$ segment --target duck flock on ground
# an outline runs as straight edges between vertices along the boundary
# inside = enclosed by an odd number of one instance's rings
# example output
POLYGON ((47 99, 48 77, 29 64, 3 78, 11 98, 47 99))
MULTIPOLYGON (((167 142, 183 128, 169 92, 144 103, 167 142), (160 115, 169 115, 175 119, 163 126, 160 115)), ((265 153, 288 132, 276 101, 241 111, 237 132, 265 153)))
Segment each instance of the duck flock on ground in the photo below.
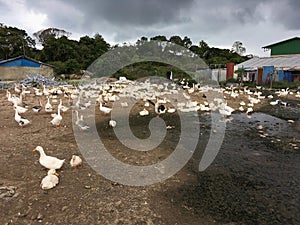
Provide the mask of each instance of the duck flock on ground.
MULTIPOLYGON (((26 119, 26 114, 30 109, 37 115, 43 111, 49 114, 49 126, 53 126, 53 129, 60 127, 65 113, 68 113, 70 108, 75 112, 76 118, 75 124, 80 130, 84 131, 89 130, 90 126, 84 119, 82 112, 91 107, 97 107, 102 114, 110 114, 114 109, 113 105, 117 103, 123 108, 129 108, 132 102, 139 105, 140 109, 136 116, 143 117, 150 116, 152 111, 158 116, 165 114, 179 113, 212 112, 220 113, 225 118, 230 117, 232 113, 244 113, 249 117, 260 104, 268 102, 271 106, 278 107, 287 107, 287 103, 283 101, 283 97, 290 95, 300 98, 300 91, 290 91, 289 88, 277 90, 274 95, 267 94, 262 86, 257 86, 254 88, 229 86, 225 87, 216 87, 200 84, 191 84, 184 79, 177 83, 163 79, 156 83, 150 79, 146 79, 142 81, 132 81, 122 77, 119 79, 105 79, 105 83, 97 80, 82 82, 79 86, 69 85, 57 85, 47 86, 42 83, 39 87, 31 87, 30 83, 15 83, 13 88, 7 89, 6 94, 7 99, 12 105, 12 110, 14 110, 14 119, 20 128, 24 128, 35 122, 26 119), (30 96, 37 105, 32 105, 26 104, 26 100, 30 96), (56 109, 54 105, 59 102, 56 109)), ((47 176, 42 180, 41 187, 44 189, 54 188, 58 181, 56 170, 60 169, 65 161, 46 155, 42 147, 38 146, 34 150, 40 153, 39 163, 49 170, 47 176)), ((76 168, 82 164, 80 157, 74 155, 70 162, 71 166, 76 168)), ((110 118, 108 123, 109 127, 116 127, 119 122, 110 118)))

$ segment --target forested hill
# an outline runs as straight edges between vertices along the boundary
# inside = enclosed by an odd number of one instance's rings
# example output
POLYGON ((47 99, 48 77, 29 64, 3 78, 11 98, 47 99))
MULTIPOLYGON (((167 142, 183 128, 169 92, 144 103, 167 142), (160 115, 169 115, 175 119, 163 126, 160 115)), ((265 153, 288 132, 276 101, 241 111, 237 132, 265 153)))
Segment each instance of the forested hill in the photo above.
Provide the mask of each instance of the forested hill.
MULTIPOLYGON (((22 55, 26 55, 27 56, 55 66, 55 72, 59 74, 64 73, 78 73, 80 70, 85 69, 96 59, 108 50, 118 46, 112 46, 97 32, 93 37, 83 36, 77 41, 69 38, 72 33, 56 28, 50 28, 33 33, 33 37, 29 36, 26 31, 19 28, 7 26, 0 23, 0 60, 11 58, 22 55), (37 48, 38 44, 42 46, 41 50, 37 48)), ((201 57, 211 68, 218 67, 222 67, 229 62, 239 63, 244 61, 249 58, 236 53, 239 48, 245 50, 241 42, 235 43, 237 50, 231 49, 222 49, 211 47, 202 39, 198 44, 193 43, 189 37, 171 36, 169 39, 165 36, 159 35, 154 37, 142 37, 138 40, 136 42, 152 40, 169 41, 185 47, 201 57)))

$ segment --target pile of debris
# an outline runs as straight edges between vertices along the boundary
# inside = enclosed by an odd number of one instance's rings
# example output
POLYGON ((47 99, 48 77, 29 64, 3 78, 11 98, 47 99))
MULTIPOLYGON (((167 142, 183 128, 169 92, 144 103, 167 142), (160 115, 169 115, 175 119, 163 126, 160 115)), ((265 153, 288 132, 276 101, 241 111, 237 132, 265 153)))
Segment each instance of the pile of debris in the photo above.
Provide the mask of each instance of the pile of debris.
POLYGON ((27 77, 19 82, 19 83, 25 85, 25 86, 29 86, 36 87, 42 84, 46 86, 50 86, 65 85, 69 85, 65 82, 59 82, 55 81, 55 78, 48 78, 41 75, 36 75, 32 76, 25 76, 27 77))

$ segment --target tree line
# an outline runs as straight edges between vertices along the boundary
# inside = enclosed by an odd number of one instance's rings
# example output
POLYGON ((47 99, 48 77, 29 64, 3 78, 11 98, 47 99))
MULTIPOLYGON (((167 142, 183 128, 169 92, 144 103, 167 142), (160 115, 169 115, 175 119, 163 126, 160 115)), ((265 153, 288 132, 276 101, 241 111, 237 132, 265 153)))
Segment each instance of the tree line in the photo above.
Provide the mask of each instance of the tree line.
MULTIPOLYGON (((0 60, 3 60, 19 56, 24 55, 54 66, 57 74, 77 73, 81 70, 85 70, 91 63, 103 54, 113 48, 116 48, 118 45, 111 46, 98 32, 92 37, 86 35, 81 37, 78 41, 76 40, 69 39, 71 33, 62 29, 50 28, 38 31, 33 34, 34 37, 30 37, 25 30, 0 24, 0 60), (42 45, 41 49, 37 49, 37 44, 42 45)), ((136 44, 149 40, 164 41, 172 42, 188 49, 199 56, 212 68, 217 68, 224 67, 228 62, 239 63, 245 61, 249 57, 241 55, 245 50, 241 42, 235 42, 232 49, 222 49, 211 47, 202 39, 198 44, 193 44, 190 38, 186 36, 182 38, 182 37, 175 35, 168 38, 162 35, 158 35, 153 37, 142 37, 136 41, 136 44)))

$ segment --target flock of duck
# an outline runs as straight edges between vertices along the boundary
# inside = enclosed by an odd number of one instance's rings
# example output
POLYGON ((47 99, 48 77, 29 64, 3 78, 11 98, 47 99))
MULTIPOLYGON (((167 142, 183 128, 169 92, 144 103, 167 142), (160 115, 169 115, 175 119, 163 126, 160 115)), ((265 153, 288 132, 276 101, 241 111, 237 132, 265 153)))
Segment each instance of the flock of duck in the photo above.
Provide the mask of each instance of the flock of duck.
MULTIPOLYGON (((45 112, 50 114, 52 118, 49 123, 56 127, 60 126, 63 119, 63 115, 71 108, 75 111, 76 119, 75 125, 81 130, 87 130, 91 127, 84 119, 81 111, 98 104, 100 112, 104 114, 110 114, 114 108, 107 106, 111 104, 120 103, 121 108, 128 108, 132 100, 140 105, 139 116, 149 116, 153 106, 153 110, 157 116, 166 113, 175 113, 177 110, 179 113, 198 112, 218 112, 225 117, 229 117, 235 110, 249 115, 254 112, 254 106, 264 101, 268 100, 271 105, 281 105, 286 107, 287 103, 282 101, 279 97, 290 95, 300 98, 300 93, 291 91, 287 88, 275 92, 275 96, 262 94, 263 89, 260 85, 251 90, 247 87, 235 87, 231 86, 223 88, 219 87, 211 87, 207 85, 194 84, 190 85, 187 81, 182 80, 179 85, 169 81, 161 82, 153 82, 149 79, 142 81, 132 81, 122 78, 122 79, 98 83, 97 81, 83 83, 78 86, 63 86, 47 87, 43 85, 39 88, 16 84, 13 90, 7 90, 7 100, 12 103, 15 114, 14 119, 21 128, 28 126, 32 122, 22 116, 31 108, 33 112, 37 114, 44 110, 45 112), (37 105, 31 106, 27 105, 24 101, 29 95, 38 101, 37 105), (56 114, 54 110, 53 103, 58 102, 56 114), (227 102, 235 102, 235 107, 229 106, 227 102), (68 105, 63 105, 63 99, 67 99, 68 105), (42 104, 42 98, 47 100, 45 105, 42 104), (209 93, 217 93, 212 95, 209 93)), ((47 156, 41 146, 37 146, 34 150, 39 152, 40 156, 39 160, 40 164, 49 170, 47 176, 42 180, 41 185, 42 189, 47 189, 55 187, 59 181, 56 171, 61 168, 65 160, 61 160, 52 156, 47 156)), ((71 167, 77 167, 83 164, 79 156, 73 155, 70 163, 71 167)), ((117 121, 110 119, 108 124, 111 128, 117 126, 117 121)))

